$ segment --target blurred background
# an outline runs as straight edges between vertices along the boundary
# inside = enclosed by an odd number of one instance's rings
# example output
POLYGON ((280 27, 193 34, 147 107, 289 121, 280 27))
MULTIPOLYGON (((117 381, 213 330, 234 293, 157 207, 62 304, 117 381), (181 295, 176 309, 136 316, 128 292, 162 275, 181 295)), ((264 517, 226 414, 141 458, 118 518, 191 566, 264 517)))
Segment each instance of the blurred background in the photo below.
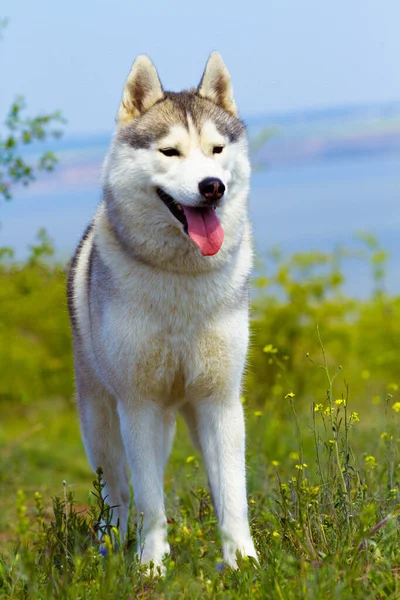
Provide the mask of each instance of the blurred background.
MULTIPOLYGON (((77 494, 83 503, 91 473, 82 449, 75 409, 70 335, 65 298, 65 266, 100 199, 100 169, 112 134, 123 82, 136 55, 146 52, 154 62, 166 90, 197 86, 210 51, 219 49, 230 71, 240 113, 249 128, 253 169, 250 208, 258 257, 254 280, 253 339, 245 396, 258 421, 253 426, 262 440, 264 456, 284 462, 288 455, 287 443, 280 436, 287 414, 286 394, 292 390, 301 408, 326 399, 325 373, 308 362, 305 354, 319 358, 321 350, 316 330, 318 323, 331 367, 342 364, 347 380, 341 377, 337 397, 348 394, 347 382, 355 408, 367 406, 365 428, 380 424, 382 406, 395 396, 399 386, 400 316, 400 79, 398 75, 400 5, 397 0, 362 0, 326 2, 315 0, 232 3, 224 0, 200 2, 87 2, 3 1, 0 49, 0 478, 0 530, 7 531, 15 490, 58 492, 63 478, 77 484, 77 494)), ((175 452, 187 456, 185 433, 175 452)))
MULTIPOLYGON (((54 243, 57 257, 68 259, 100 197, 99 173, 112 133, 123 82, 137 53, 147 53, 155 62, 165 89, 176 90, 197 85, 211 49, 221 51, 232 76, 237 103, 252 140, 254 173, 252 182, 251 209, 259 253, 276 245, 289 252, 315 248, 328 251, 340 244, 351 246, 353 233, 363 230, 378 236, 390 253, 388 287, 394 291, 400 289, 395 267, 400 258, 399 164, 400 146, 400 80, 397 76, 400 41, 396 31, 400 8, 395 0, 385 2, 384 9, 373 0, 338 1, 324 4, 316 1, 249 2, 244 10, 242 4, 205 0, 201 6, 181 1, 147 3, 119 1, 102 5, 74 0, 62 8, 48 1, 14 3, 4 0, 1 11, 8 20, 0 47, 1 88, 0 114, 4 116, 18 93, 25 97, 30 115, 50 113, 58 108, 67 121, 62 139, 39 147, 32 145, 26 155, 52 149, 60 162, 53 175, 40 177, 34 185, 13 191, 15 201, 1 206, 1 244, 13 247, 18 258, 25 258, 38 229, 45 226, 54 243)), ((348 289, 360 295, 371 291, 367 270, 353 263, 348 266, 348 289)))

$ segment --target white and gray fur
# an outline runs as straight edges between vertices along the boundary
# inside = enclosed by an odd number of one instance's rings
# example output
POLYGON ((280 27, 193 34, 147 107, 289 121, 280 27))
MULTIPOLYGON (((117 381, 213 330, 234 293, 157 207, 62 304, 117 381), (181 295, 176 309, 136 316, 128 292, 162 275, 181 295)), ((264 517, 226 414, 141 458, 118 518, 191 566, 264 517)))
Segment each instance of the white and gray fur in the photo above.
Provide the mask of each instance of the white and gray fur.
POLYGON ((176 94, 164 91, 152 62, 145 55, 137 58, 125 84, 114 138, 104 166, 102 201, 72 260, 68 288, 68 299, 73 332, 77 396, 83 439, 92 469, 102 466, 106 486, 104 492, 124 535, 127 529, 129 498, 128 467, 131 474, 137 514, 144 517, 138 536, 138 552, 142 562, 160 566, 169 549, 163 489, 164 467, 171 451, 177 411, 186 419, 194 444, 203 455, 222 538, 224 560, 235 568, 237 553, 257 557, 248 524, 245 476, 245 433, 240 391, 248 344, 248 281, 252 263, 251 231, 248 218, 249 164, 245 127, 237 116, 229 74, 219 54, 214 51, 210 57, 198 89, 176 94), (220 250, 213 256, 203 256, 180 222, 155 192, 160 187, 178 203, 195 207, 199 201, 198 183, 205 177, 217 177, 225 184, 225 193, 216 210, 226 236, 220 250), (164 156, 159 149, 179 148, 179 156, 164 156), (213 155, 213 148, 223 145, 221 153, 213 155))

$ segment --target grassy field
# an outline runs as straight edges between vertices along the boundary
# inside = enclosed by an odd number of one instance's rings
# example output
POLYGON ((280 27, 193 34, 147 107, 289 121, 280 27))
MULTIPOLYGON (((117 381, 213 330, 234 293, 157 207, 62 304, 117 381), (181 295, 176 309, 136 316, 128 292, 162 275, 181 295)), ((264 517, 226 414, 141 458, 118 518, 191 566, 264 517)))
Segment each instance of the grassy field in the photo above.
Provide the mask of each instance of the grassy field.
POLYGON ((0 598, 21 599, 227 598, 308 599, 368 599, 400 597, 399 461, 400 417, 399 368, 400 334, 400 300, 384 294, 384 254, 373 239, 367 239, 366 257, 370 264, 376 293, 363 302, 343 297, 339 255, 311 254, 285 258, 275 253, 270 257, 269 270, 255 280, 257 292, 253 305, 252 347, 243 400, 247 426, 248 495, 251 524, 260 558, 259 566, 244 558, 235 572, 223 566, 219 536, 200 458, 192 449, 184 423, 179 422, 173 453, 166 472, 165 485, 171 556, 166 559, 166 578, 144 571, 135 557, 135 533, 133 527, 121 548, 112 547, 109 529, 102 530, 103 546, 97 542, 101 517, 108 514, 99 497, 99 483, 86 462, 73 397, 70 340, 65 308, 63 270, 46 265, 47 241, 43 238, 29 262, 23 265, 4 262, 0 270, 0 299, 3 310, 0 325, 0 598))

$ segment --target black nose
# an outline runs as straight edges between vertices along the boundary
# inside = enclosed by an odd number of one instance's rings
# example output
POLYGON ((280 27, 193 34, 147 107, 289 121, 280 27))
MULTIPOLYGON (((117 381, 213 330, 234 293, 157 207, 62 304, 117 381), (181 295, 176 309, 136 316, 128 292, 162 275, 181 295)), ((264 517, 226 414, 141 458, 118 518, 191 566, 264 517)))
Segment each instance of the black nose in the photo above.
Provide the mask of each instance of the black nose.
POLYGON ((199 190, 201 195, 205 198, 211 203, 214 201, 220 200, 223 195, 225 191, 225 187, 221 180, 217 178, 208 177, 203 180, 199 183, 199 190))

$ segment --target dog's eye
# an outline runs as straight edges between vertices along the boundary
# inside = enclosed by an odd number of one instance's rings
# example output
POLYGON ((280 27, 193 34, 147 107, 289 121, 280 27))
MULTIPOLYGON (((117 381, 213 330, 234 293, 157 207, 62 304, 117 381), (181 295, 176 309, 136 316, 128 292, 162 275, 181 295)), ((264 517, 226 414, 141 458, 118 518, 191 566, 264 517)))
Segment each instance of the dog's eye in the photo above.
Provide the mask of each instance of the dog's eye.
POLYGON ((214 146, 213 149, 213 154, 218 154, 222 153, 224 146, 220 145, 218 146, 214 146))
POLYGON ((164 149, 160 149, 160 152, 164 155, 168 157, 176 156, 180 156, 180 152, 177 149, 173 148, 168 148, 164 149))

